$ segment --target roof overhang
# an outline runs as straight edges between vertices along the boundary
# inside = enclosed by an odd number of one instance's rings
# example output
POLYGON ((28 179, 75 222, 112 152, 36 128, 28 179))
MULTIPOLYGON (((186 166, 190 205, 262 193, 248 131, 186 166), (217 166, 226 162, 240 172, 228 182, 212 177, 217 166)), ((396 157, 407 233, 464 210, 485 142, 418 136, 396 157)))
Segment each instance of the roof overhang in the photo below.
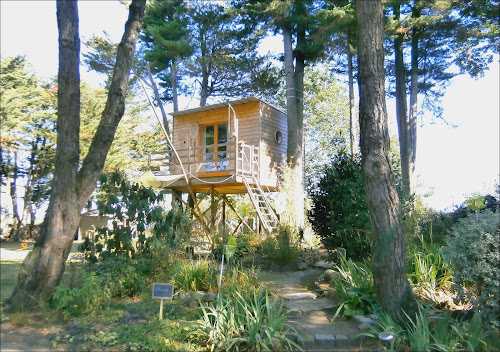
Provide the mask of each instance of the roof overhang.
MULTIPOLYGON (((168 114, 174 117, 185 115, 192 114, 205 111, 209 111, 222 108, 227 108, 229 105, 234 106, 254 102, 259 102, 263 100, 261 100, 255 97, 246 98, 224 102, 206 106, 202 106, 177 112, 172 112, 168 114)), ((265 104, 270 105, 268 104, 264 102, 265 104)), ((282 111, 279 108, 278 110, 282 111)))

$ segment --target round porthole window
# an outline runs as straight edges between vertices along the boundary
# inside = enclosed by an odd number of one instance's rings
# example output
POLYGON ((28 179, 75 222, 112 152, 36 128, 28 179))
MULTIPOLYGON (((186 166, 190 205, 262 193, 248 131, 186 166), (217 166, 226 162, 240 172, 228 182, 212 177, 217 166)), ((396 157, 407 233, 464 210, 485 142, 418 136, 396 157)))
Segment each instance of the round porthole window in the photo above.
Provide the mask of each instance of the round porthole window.
POLYGON ((282 144, 283 139, 283 135, 282 135, 281 131, 277 130, 279 131, 276 131, 275 136, 275 141, 278 145, 282 144))

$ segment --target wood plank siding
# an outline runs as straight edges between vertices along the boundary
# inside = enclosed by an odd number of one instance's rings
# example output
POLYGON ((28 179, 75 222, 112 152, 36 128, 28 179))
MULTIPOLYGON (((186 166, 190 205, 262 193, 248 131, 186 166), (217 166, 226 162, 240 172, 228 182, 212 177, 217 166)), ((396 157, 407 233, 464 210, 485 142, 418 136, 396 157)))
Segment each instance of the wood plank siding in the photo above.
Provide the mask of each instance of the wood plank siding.
MULTIPOLYGON (((276 191, 279 171, 279 167, 286 158, 287 140, 287 127, 286 114, 256 98, 247 98, 234 101, 173 113, 173 145, 178 152, 185 168, 191 175, 190 183, 195 192, 209 192, 213 186, 221 193, 245 193, 245 188, 241 178, 243 169, 251 165, 250 155, 255 155, 254 161, 258 161, 258 170, 256 174, 262 187, 266 190, 276 191), (227 124, 227 140, 215 142, 208 147, 203 145, 203 126, 218 126, 218 124, 227 124), (281 144, 276 141, 277 132, 281 137, 281 144)), ((181 179, 171 184, 170 188, 176 188, 182 190, 186 190, 185 180, 181 179)), ((171 165, 165 169, 171 174, 180 173, 181 169, 172 161, 171 165)), ((222 132, 215 132, 215 135, 225 133, 226 125, 222 125, 222 132)), ((211 131, 218 128, 207 127, 205 131, 211 131)))

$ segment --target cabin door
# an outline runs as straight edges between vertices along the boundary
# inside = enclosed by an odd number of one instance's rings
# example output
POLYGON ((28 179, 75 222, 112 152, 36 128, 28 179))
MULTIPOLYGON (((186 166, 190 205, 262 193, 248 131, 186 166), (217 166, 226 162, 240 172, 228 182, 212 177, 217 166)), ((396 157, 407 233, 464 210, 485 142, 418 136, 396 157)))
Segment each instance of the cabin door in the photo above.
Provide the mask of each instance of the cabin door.
POLYGON ((203 160, 212 161, 203 164, 203 171, 206 173, 216 173, 223 172, 228 169, 228 161, 226 160, 227 156, 228 127, 228 123, 217 123, 210 125, 206 125, 202 127, 202 138, 201 140, 202 144, 203 160))

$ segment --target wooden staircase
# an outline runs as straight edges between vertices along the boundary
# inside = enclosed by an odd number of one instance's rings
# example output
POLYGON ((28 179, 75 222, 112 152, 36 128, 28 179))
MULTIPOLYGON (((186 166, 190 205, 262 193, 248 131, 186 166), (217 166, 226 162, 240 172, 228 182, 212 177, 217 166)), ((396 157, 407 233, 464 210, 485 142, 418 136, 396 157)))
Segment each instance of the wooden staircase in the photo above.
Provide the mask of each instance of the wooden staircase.
POLYGON ((255 208, 257 212, 259 218, 265 230, 269 232, 269 233, 276 229, 279 223, 278 217, 275 211, 272 207, 257 179, 254 177, 247 176, 242 178, 250 197, 251 201, 255 208))

